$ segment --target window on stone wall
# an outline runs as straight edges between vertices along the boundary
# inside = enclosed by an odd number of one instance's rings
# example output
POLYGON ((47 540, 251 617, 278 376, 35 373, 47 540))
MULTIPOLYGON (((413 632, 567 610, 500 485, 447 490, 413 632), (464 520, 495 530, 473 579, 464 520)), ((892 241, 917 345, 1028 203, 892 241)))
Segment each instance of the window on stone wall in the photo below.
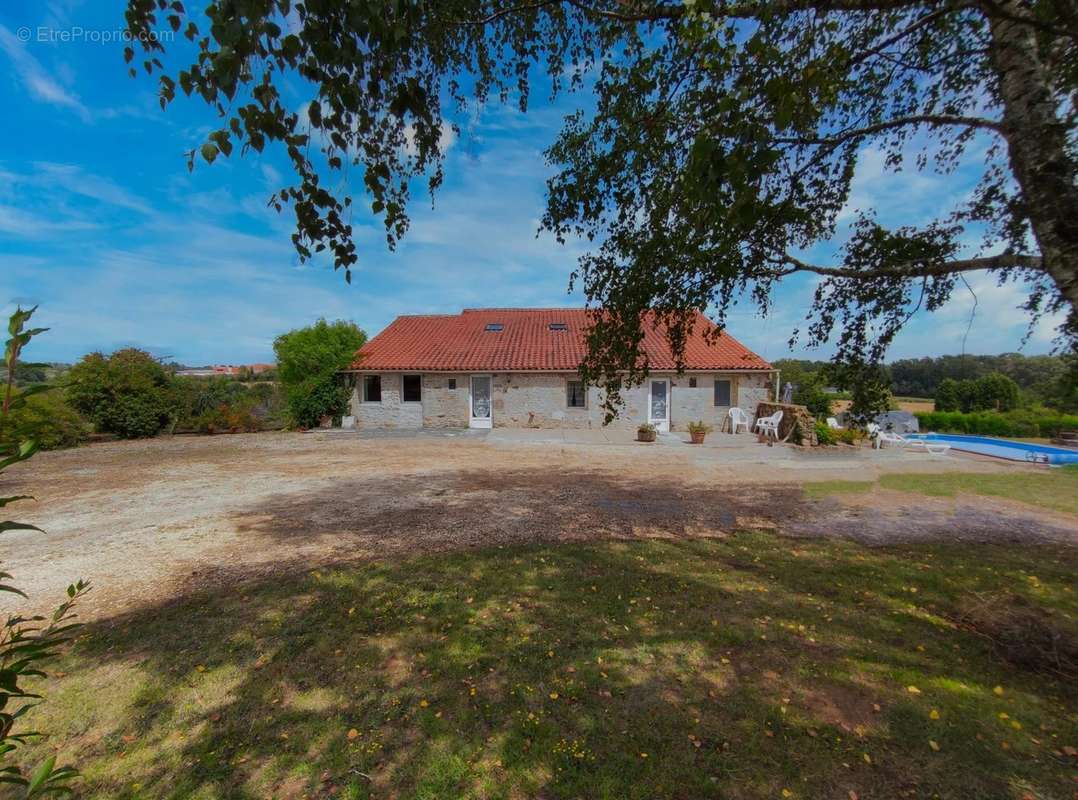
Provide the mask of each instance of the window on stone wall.
POLYGON ((567 381, 567 406, 571 408, 586 408, 586 394, 584 385, 582 381, 572 380, 567 381))
POLYGON ((727 407, 731 406, 732 382, 729 380, 724 380, 716 379, 714 386, 714 405, 727 407))
POLYGON ((448 390, 456 390, 457 386, 456 383, 457 383, 455 378, 449 378, 448 381, 448 390))
POLYGON ((363 402, 381 402, 381 375, 365 375, 363 381, 363 402))
POLYGON ((689 380, 689 388, 697 388, 697 378, 695 377, 690 377, 689 380))
POLYGON ((421 402, 421 375, 402 375, 402 402, 421 402))

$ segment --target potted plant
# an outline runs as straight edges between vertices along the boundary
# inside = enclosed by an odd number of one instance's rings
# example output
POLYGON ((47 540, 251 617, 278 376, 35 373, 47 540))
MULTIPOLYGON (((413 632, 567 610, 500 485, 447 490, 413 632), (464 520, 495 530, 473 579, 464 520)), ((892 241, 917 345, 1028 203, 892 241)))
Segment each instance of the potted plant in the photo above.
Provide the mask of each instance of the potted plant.
POLYGON ((702 421, 691 422, 686 426, 690 435, 690 440, 692 444, 702 444, 707 434, 714 429, 705 423, 702 421))
POLYGON ((654 425, 647 423, 639 425, 637 432, 637 439, 641 442, 655 442, 657 431, 654 425))

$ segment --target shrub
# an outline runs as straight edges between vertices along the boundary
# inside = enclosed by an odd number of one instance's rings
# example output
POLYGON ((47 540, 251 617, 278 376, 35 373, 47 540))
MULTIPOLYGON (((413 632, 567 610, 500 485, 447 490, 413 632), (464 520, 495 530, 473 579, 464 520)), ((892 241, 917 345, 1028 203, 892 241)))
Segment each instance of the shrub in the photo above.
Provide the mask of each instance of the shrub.
POLYGON ((347 408, 350 391, 342 382, 338 373, 349 366, 357 351, 366 341, 366 334, 352 322, 340 320, 330 323, 321 318, 314 325, 291 331, 278 337, 274 343, 279 375, 287 396, 288 415, 293 426, 304 428, 315 427, 324 416, 341 416, 347 408))
MULTIPOLYGON (((0 628, 0 782, 20 788, 20 795, 27 798, 70 795, 72 791, 68 783, 79 774, 72 767, 56 766, 55 754, 26 773, 16 761, 21 747, 29 738, 43 735, 25 728, 25 713, 40 703, 40 695, 35 692, 47 676, 42 668, 72 636, 75 625, 72 621, 74 604, 90 589, 87 583, 80 581, 67 587, 67 598, 49 617, 8 613, 0 628), (25 681, 34 681, 37 685, 27 685, 25 681)), ((10 415, 21 412, 41 389, 36 386, 19 394, 13 388, 20 352, 32 338, 45 330, 24 328, 36 309, 18 309, 10 316, 5 354, 7 379, 0 411, 0 428, 10 430, 14 428, 10 415)), ((12 440, 0 441, 0 475, 7 466, 29 459, 39 449, 33 440, 12 440)), ((39 531, 31 524, 7 520, 0 523, 0 533, 15 530, 39 531)), ((0 592, 26 597, 21 591, 10 584, 11 574, 0 571, 0 592)), ((27 498, 22 496, 0 497, 0 508, 27 498)))
POLYGON ((278 384, 267 382, 245 384, 228 377, 176 379, 172 393, 174 410, 174 430, 210 433, 229 431, 251 431, 282 428, 285 424, 285 412, 283 395, 278 384))
POLYGON ((107 357, 100 353, 94 353, 86 356, 69 372, 67 396, 72 406, 86 416, 99 430, 114 433, 124 438, 153 437, 166 425, 171 415, 171 376, 149 353, 131 348, 118 351, 107 357))
POLYGON ((867 434, 865 430, 854 428, 848 428, 839 430, 831 430, 831 433, 838 442, 853 445, 866 438, 867 434))
POLYGON ((713 431, 713 427, 707 424, 701 420, 702 421, 689 422, 687 425, 687 429, 690 434, 697 434, 701 433, 705 435, 713 431))
POLYGON ((806 407, 813 416, 819 418, 825 418, 831 415, 832 397, 824 391, 824 385, 822 376, 818 374, 811 374, 804 377, 793 395, 793 403, 806 407))
POLYGON ((87 438, 91 426, 66 402, 62 392, 52 387, 42 393, 30 395, 16 408, 11 409, 0 424, 0 441, 6 444, 19 441, 32 440, 42 449, 57 449, 77 446, 87 438))
POLYGON ((921 428, 930 431, 1016 437, 1052 437, 1060 430, 1078 430, 1078 416, 1060 414, 1044 409, 1023 409, 1004 413, 990 411, 970 413, 954 412, 928 412, 916 414, 921 428))
POLYGON ((815 427, 817 441, 821 445, 834 445, 837 441, 831 428, 824 422, 817 421, 815 427))
POLYGON ((149 394, 121 395, 98 411, 95 421, 100 430, 113 433, 122 438, 144 438, 156 436, 166 424, 169 416, 169 411, 162 398, 149 394))
POLYGON ((194 428, 202 433, 210 434, 227 432, 228 433, 255 432, 261 430, 261 423, 251 409, 241 404, 229 405, 223 404, 218 407, 204 412, 194 420, 194 428))

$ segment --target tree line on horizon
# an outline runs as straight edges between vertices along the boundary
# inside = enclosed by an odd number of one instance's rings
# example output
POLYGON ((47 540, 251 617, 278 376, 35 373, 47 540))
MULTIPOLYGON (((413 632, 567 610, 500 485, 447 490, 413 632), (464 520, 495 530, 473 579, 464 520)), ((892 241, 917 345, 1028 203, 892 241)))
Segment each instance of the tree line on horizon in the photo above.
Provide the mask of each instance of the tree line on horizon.
MULTIPOLYGON (((996 355, 952 355, 898 359, 881 367, 881 373, 893 396, 936 399, 942 384, 946 393, 950 391, 951 384, 971 383, 997 374, 1015 383, 1019 392, 1018 402, 1025 405, 1041 405, 1066 413, 1078 412, 1078 356, 1073 354, 1057 355, 1028 355, 1010 352, 996 355)), ((781 371, 781 381, 830 388, 833 366, 830 361, 798 359, 778 359, 772 364, 781 371)), ((948 408, 940 410, 963 410, 948 408)))

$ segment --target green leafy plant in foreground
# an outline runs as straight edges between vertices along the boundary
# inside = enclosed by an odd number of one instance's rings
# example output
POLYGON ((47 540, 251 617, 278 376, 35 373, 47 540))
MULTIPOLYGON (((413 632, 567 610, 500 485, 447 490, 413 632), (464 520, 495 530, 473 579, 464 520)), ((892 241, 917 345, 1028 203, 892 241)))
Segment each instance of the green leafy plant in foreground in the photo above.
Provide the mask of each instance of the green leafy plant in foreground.
MULTIPOLYGON (((69 782, 79 774, 73 767, 56 766, 56 756, 48 756, 28 774, 11 760, 21 746, 41 733, 19 729, 21 719, 41 698, 24 686, 24 680, 47 677, 40 665, 58 654, 59 648, 69 640, 76 625, 72 622, 74 605, 89 589, 88 583, 81 580, 68 587, 66 600, 49 616, 9 615, 0 630, 0 782, 18 787, 25 798, 64 795, 72 792, 69 782)), ((13 392, 15 371, 20 352, 31 339, 47 329, 25 327, 37 307, 26 310, 19 308, 10 316, 5 353, 7 380, 0 416, 0 424, 32 396, 47 390, 47 385, 30 386, 19 393, 13 392)), ((39 447, 34 440, 4 444, 0 456, 0 474, 12 465, 30 459, 39 447)), ((41 530, 30 524, 8 520, 0 522, 0 532, 41 530)), ((22 591, 8 583, 12 575, 0 571, 0 592, 27 597, 22 591)), ((30 497, 25 496, 0 496, 0 508, 30 497)))

